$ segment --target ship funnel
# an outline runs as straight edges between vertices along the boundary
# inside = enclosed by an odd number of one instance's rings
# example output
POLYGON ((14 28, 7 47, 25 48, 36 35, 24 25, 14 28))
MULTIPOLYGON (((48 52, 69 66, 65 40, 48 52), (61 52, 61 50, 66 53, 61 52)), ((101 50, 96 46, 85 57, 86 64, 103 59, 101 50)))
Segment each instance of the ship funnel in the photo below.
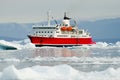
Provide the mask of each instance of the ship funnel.
POLYGON ((71 19, 66 16, 66 11, 64 14, 64 20, 69 20, 71 19))
POLYGON ((64 14, 63 22, 63 26, 70 26, 70 18, 66 16, 66 11, 64 14))

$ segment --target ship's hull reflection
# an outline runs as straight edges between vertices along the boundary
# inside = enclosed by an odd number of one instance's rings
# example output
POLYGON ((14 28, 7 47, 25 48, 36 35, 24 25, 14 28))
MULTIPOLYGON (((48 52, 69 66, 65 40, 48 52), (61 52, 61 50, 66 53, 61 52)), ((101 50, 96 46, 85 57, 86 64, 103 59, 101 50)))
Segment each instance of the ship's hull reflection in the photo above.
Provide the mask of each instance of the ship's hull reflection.
POLYGON ((72 56, 79 57, 84 57, 82 56, 86 57, 84 56, 90 56, 90 51, 88 50, 79 49, 75 50, 77 49, 62 48, 51 48, 47 47, 49 48, 36 48, 35 50, 34 57, 40 56, 41 57, 74 57, 72 56))

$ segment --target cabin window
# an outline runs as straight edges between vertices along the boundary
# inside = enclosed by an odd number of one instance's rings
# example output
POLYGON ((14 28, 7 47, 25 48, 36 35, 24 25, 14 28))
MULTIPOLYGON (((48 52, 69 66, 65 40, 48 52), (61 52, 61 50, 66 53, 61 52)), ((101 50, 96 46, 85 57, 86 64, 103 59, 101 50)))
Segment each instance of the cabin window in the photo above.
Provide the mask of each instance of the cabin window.
POLYGON ((55 29, 58 30, 58 28, 55 29))
POLYGON ((73 37, 75 37, 75 35, 70 36, 73 37))
POLYGON ((66 35, 57 35, 57 37, 69 37, 66 35))
POLYGON ((65 24, 65 26, 68 26, 68 24, 65 24))
POLYGON ((63 26, 68 26, 68 24, 63 24, 63 26))
POLYGON ((56 33, 59 33, 59 31, 56 31, 56 33))
POLYGON ((79 31, 79 34, 82 34, 83 32, 84 31, 79 31))

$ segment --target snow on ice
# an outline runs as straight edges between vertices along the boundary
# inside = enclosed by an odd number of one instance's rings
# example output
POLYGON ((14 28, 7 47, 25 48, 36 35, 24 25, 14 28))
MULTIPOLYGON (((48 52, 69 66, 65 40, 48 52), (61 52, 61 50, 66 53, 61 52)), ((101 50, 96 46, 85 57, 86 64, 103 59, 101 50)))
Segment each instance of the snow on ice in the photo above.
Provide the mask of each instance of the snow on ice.
POLYGON ((99 71, 85 72, 77 71, 77 70, 68 65, 59 65, 51 67, 49 66, 39 66, 37 65, 32 67, 22 68, 24 69, 20 69, 14 68, 16 67, 12 65, 8 67, 3 70, 4 71, 0 73, 0 80, 119 80, 120 78, 119 73, 120 75, 120 68, 116 69, 112 68, 108 68, 107 70, 98 72, 99 71))

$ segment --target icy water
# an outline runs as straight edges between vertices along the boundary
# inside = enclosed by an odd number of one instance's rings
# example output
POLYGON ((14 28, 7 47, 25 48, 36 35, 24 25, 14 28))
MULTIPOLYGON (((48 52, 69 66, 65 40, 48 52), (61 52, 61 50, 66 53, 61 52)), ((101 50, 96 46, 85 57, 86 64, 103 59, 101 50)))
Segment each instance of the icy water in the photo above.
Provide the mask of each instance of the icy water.
POLYGON ((17 42, 17 44, 19 44, 20 49, 16 50, 0 50, 0 79, 3 80, 47 80, 102 80, 119 80, 120 78, 119 73, 120 75, 120 42, 117 42, 113 44, 111 43, 97 42, 97 44, 90 46, 76 46, 64 48, 52 47, 44 47, 36 48, 28 42, 25 44, 21 46, 20 42, 17 42))

